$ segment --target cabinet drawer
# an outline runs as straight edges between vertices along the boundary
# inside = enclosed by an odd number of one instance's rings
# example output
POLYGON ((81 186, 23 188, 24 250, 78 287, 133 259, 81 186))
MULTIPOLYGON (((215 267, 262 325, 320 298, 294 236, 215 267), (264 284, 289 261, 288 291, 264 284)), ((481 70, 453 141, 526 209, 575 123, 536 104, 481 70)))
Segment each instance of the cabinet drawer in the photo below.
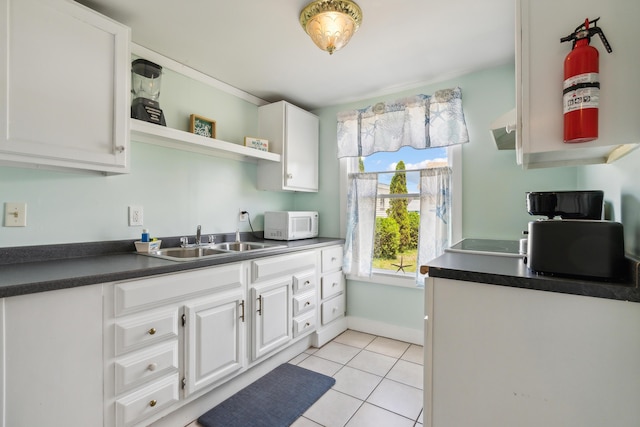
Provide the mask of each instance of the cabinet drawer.
POLYGON ((334 248, 323 249, 321 252, 321 261, 322 265, 321 268, 323 273, 338 269, 342 267, 343 257, 343 247, 332 247, 334 248))
POLYGON ((310 292, 294 296, 293 301, 293 316, 303 313, 315 308, 316 304, 316 292, 310 292))
POLYGON ((115 347, 117 355, 167 339, 173 338, 177 339, 178 333, 178 307, 170 309, 159 311, 116 322, 115 327, 115 347))
POLYGON ((344 291, 344 278, 341 270, 333 273, 328 274, 321 278, 321 298, 325 299, 344 291))
POLYGON ((315 270, 316 262, 316 252, 311 251, 256 260, 251 262, 251 278, 252 282, 262 281, 279 277, 282 277, 306 270, 315 270))
POLYGON ((244 283, 243 269, 241 262, 218 267, 208 268, 138 280, 116 284, 114 289, 115 307, 115 315, 117 316, 157 306, 164 302, 173 301, 208 291, 230 289, 241 287, 244 283))
POLYGON ((301 274, 297 274, 293 276, 293 293, 301 293, 311 289, 315 288, 316 282, 316 275, 314 271, 313 273, 301 274))
POLYGON ((150 380, 161 377, 170 373, 178 371, 178 344, 176 340, 150 349, 139 352, 125 358, 121 358, 115 362, 115 379, 116 393, 121 393, 150 380))
POLYGON ((316 326, 316 312, 315 310, 293 319, 293 334, 294 338, 305 333, 315 330, 316 326))
POLYGON ((118 427, 127 427, 135 424, 159 412, 169 406, 177 402, 179 398, 179 375, 176 373, 136 392, 130 394, 116 401, 116 418, 118 427))
POLYGON ((345 302, 344 293, 322 303, 321 314, 322 319, 321 320, 322 325, 325 325, 338 318, 344 315, 345 309, 345 302))

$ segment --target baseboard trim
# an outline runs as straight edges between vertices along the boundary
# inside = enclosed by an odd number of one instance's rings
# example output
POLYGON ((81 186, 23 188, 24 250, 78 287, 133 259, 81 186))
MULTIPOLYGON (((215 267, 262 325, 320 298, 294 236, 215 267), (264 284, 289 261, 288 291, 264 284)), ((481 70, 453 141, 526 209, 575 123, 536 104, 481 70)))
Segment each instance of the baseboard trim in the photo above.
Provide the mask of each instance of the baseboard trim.
POLYGON ((407 342, 418 345, 424 345, 424 331, 421 329, 413 329, 376 321, 369 319, 350 316, 347 316, 347 325, 349 329, 384 337, 407 342))
POLYGON ((312 342, 314 347, 319 348, 332 340, 343 332, 347 329, 347 322, 345 316, 335 320, 319 329, 313 336, 313 340, 312 342))

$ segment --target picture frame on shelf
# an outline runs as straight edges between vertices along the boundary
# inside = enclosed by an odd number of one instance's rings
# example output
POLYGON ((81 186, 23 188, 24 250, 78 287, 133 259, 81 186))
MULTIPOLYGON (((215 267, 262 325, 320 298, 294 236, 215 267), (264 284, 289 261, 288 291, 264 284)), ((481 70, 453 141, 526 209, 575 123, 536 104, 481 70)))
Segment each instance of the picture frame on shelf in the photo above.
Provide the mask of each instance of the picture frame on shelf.
POLYGON ((216 121, 196 114, 190 114, 190 121, 189 132, 205 137, 210 138, 216 138, 216 121))
POLYGON ((257 138, 251 137, 245 137, 244 141, 244 145, 248 147, 267 152, 269 151, 268 146, 268 140, 264 139, 257 138))

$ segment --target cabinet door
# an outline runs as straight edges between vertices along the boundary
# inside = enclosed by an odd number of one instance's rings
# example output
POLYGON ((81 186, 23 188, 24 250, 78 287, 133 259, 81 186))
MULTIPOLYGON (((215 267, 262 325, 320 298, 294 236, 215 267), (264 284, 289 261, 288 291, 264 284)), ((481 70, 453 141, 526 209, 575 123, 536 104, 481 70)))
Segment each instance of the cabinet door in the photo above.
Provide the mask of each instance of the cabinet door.
POLYGON ((240 370, 244 367, 245 318, 244 291, 239 289, 199 299, 185 305, 185 368, 186 374, 185 397, 203 388, 240 370))
POLYGON ((292 338, 290 300, 291 302, 291 279, 253 286, 251 290, 251 295, 253 303, 253 343, 252 360, 255 360, 273 350, 280 347, 289 342, 292 338))
POLYGON ((269 139, 269 150, 282 155, 280 163, 260 161, 258 167, 258 180, 257 185, 260 190, 318 192, 318 169, 319 123, 318 117, 291 104, 282 101, 259 107, 259 133, 261 138, 269 139))
POLYGON ((636 146, 640 138, 640 127, 637 117, 636 101, 640 95, 640 84, 637 77, 637 71, 640 66, 640 58, 636 44, 640 36, 640 28, 634 19, 640 12, 640 1, 612 0, 605 2, 598 0, 518 0, 517 5, 516 80, 517 84, 516 99, 518 122, 516 137, 518 163, 527 168, 603 163, 614 160, 636 146), (571 43, 560 43, 560 38, 569 34, 587 18, 591 19, 602 17, 598 23, 614 50, 611 54, 607 53, 598 36, 593 37, 591 45, 597 48, 600 53, 599 139, 590 142, 567 144, 563 142, 563 67, 564 59, 571 49, 571 43))
POLYGON ((42 165, 119 173, 128 172, 129 143, 128 112, 130 80, 129 29, 74 2, 57 0, 0 0, 0 9, 4 11, 0 18, 0 162, 25 165, 42 165))
POLYGON ((318 154, 319 122, 317 117, 292 105, 285 104, 286 112, 285 118, 286 122, 286 147, 284 155, 284 166, 285 188, 296 191, 318 191, 318 154))

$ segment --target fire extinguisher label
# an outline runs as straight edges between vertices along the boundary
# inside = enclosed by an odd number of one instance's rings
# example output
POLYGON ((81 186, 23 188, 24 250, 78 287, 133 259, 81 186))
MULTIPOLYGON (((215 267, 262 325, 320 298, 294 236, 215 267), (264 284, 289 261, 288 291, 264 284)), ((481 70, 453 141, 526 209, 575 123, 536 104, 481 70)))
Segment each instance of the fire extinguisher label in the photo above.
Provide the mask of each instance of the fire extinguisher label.
POLYGON ((563 113, 566 114, 573 111, 589 108, 598 108, 599 98, 599 78, 598 73, 583 73, 564 80, 563 101, 563 113))

